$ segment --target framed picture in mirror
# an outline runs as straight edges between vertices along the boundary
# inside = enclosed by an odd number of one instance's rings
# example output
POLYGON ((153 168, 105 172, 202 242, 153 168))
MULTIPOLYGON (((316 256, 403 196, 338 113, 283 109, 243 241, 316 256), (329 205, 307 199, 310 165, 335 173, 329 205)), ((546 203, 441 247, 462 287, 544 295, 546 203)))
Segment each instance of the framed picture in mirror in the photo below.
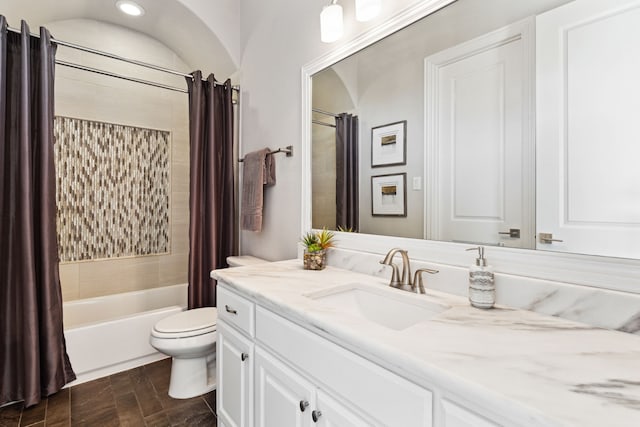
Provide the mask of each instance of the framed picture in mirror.
POLYGON ((407 123, 405 119, 404 121, 397 122, 375 127, 372 128, 371 147, 372 159, 371 166, 376 167, 398 165, 406 165, 406 127, 407 123))
POLYGON ((389 216, 406 217, 406 173, 391 174, 371 176, 372 199, 372 216, 389 216))

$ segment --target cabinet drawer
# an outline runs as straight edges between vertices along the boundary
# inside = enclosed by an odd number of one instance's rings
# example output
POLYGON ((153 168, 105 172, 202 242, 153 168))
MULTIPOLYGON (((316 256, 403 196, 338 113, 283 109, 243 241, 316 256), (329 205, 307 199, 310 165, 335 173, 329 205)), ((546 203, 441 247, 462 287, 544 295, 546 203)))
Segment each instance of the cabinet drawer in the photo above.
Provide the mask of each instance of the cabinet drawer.
POLYGON ((219 282, 217 289, 217 305, 219 318, 236 327, 252 338, 255 334, 255 307, 254 303, 239 295, 231 291, 219 282))
POLYGON ((362 412, 382 425, 410 427, 415 426, 426 427, 432 425, 432 393, 349 351, 261 307, 256 307, 256 338, 314 380, 324 391, 335 399, 347 400, 362 412))

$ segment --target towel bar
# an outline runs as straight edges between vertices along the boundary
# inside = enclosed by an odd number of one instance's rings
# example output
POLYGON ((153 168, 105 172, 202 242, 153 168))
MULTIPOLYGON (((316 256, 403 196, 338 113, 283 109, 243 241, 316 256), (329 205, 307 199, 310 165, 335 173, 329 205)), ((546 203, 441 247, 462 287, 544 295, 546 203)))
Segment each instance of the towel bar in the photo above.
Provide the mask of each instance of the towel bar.
MULTIPOLYGON (((266 154, 270 155, 278 153, 285 153, 287 158, 288 157, 292 157, 293 155, 293 149, 292 145, 290 145, 283 148, 279 148, 275 151, 271 151, 266 154)), ((237 160, 240 162, 244 162, 244 158, 241 158, 237 160)))

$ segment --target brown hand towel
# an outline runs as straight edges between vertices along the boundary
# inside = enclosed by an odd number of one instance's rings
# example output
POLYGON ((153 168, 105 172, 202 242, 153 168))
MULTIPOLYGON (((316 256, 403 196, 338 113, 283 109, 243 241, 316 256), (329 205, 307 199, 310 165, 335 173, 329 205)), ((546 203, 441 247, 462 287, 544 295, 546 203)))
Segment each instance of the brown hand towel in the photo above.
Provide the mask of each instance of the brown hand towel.
POLYGON ((268 186, 272 186, 276 183, 275 160, 275 155, 266 155, 264 165, 265 165, 264 170, 264 185, 268 186))
POLYGON ((245 230, 258 232, 262 231, 263 207, 264 196, 263 191, 265 185, 274 185, 276 180, 275 175, 275 161, 272 155, 268 155, 270 149, 267 148, 246 154, 244 158, 243 165, 241 229, 245 230))

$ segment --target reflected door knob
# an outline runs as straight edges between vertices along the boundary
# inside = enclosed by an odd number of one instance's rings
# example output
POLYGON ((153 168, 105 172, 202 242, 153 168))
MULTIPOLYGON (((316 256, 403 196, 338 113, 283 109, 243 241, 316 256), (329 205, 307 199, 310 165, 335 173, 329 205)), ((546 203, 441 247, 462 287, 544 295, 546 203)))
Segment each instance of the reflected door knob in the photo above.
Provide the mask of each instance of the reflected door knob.
POLYGON ((315 424, 316 423, 317 423, 322 414, 320 410, 316 410, 312 411, 312 418, 315 424))
POLYGON ((498 234, 503 235, 507 235, 511 238, 520 238, 520 229, 511 228, 509 231, 503 232, 498 232, 498 234))
POLYGON ((309 402, 307 401, 301 400, 299 403, 299 405, 301 412, 304 412, 309 405, 309 402))
POLYGON ((553 234, 551 233, 539 233, 539 241, 542 243, 546 244, 550 244, 554 242, 563 242, 563 240, 559 239, 553 239, 553 234))

